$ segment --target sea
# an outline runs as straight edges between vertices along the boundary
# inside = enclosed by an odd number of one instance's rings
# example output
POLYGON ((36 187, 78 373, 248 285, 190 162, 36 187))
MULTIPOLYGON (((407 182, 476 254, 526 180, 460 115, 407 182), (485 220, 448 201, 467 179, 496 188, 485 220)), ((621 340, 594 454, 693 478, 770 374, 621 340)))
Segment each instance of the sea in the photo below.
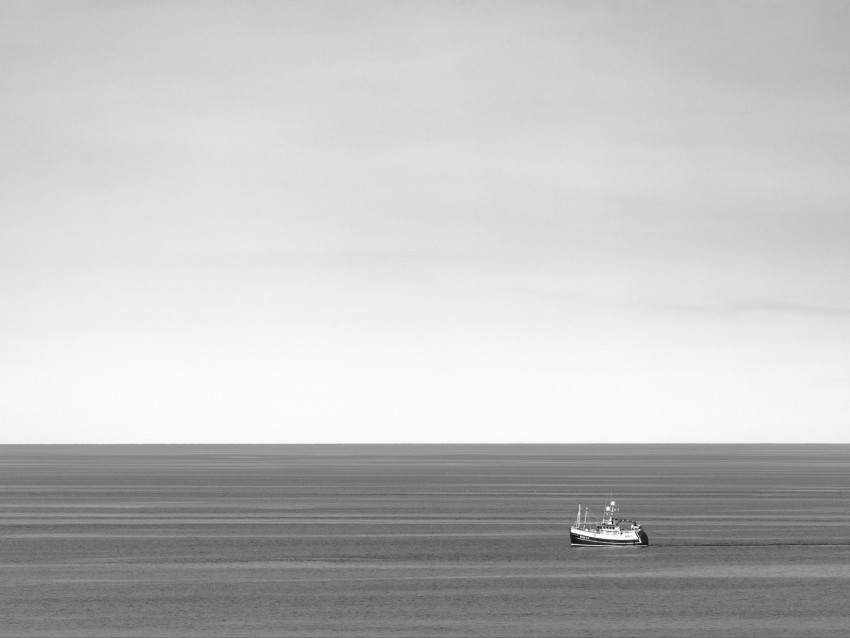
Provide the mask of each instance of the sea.
POLYGON ((0 446, 0 636, 653 636, 850 636, 850 445, 558 445, 76 446, 0 446), (650 538, 649 547, 570 547, 568 531, 580 504, 600 513, 611 499, 619 502, 622 516, 642 523, 650 538))

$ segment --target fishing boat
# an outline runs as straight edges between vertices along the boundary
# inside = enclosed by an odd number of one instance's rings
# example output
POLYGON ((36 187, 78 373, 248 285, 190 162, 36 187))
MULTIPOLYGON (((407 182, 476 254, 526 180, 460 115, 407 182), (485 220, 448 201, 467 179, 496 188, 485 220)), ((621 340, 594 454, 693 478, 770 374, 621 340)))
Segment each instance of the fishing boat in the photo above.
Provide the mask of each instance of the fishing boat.
POLYGON ((619 507, 616 502, 612 500, 609 505, 605 505, 605 511, 600 522, 588 522, 589 512, 587 507, 583 511, 580 503, 575 524, 570 527, 570 541, 572 546, 619 546, 632 545, 645 546, 649 544, 648 536, 639 524, 634 521, 618 518, 619 512, 619 507))

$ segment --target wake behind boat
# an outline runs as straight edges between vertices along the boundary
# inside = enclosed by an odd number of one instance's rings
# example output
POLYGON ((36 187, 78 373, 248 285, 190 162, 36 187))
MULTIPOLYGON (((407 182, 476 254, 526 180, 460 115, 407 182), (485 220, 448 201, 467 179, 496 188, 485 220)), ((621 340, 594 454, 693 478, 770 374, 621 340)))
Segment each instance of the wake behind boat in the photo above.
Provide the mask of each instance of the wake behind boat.
POLYGON ((585 508, 584 517, 582 521, 582 508, 580 504, 576 521, 570 528, 570 537, 571 545, 576 546, 623 545, 640 545, 645 546, 649 544, 648 536, 638 523, 634 521, 616 518, 620 508, 613 499, 606 507, 601 523, 588 523, 589 510, 585 508))

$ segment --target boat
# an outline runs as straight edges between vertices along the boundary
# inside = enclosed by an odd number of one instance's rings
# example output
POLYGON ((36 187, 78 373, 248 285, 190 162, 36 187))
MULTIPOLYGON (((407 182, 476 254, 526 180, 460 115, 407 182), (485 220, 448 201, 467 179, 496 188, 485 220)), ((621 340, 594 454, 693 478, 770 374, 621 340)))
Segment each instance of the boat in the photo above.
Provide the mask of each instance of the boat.
POLYGON ((586 507, 583 512, 580 504, 575 524, 570 527, 570 542, 572 546, 647 546, 649 542, 648 535, 636 521, 618 518, 619 508, 616 502, 612 500, 609 505, 605 505, 605 511, 600 522, 588 522, 589 511, 586 507))

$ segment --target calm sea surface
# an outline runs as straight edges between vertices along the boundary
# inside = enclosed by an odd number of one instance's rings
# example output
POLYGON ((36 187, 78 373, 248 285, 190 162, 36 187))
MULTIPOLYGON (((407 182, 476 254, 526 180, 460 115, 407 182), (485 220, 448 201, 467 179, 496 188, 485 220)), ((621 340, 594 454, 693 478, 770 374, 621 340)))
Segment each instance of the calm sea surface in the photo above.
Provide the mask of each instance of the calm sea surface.
POLYGON ((540 446, 0 446, 0 636, 609 636, 850 636, 850 446, 540 446), (643 522, 651 540, 648 548, 570 548, 567 531, 580 502, 600 511, 611 492, 621 505, 621 515, 643 522))

